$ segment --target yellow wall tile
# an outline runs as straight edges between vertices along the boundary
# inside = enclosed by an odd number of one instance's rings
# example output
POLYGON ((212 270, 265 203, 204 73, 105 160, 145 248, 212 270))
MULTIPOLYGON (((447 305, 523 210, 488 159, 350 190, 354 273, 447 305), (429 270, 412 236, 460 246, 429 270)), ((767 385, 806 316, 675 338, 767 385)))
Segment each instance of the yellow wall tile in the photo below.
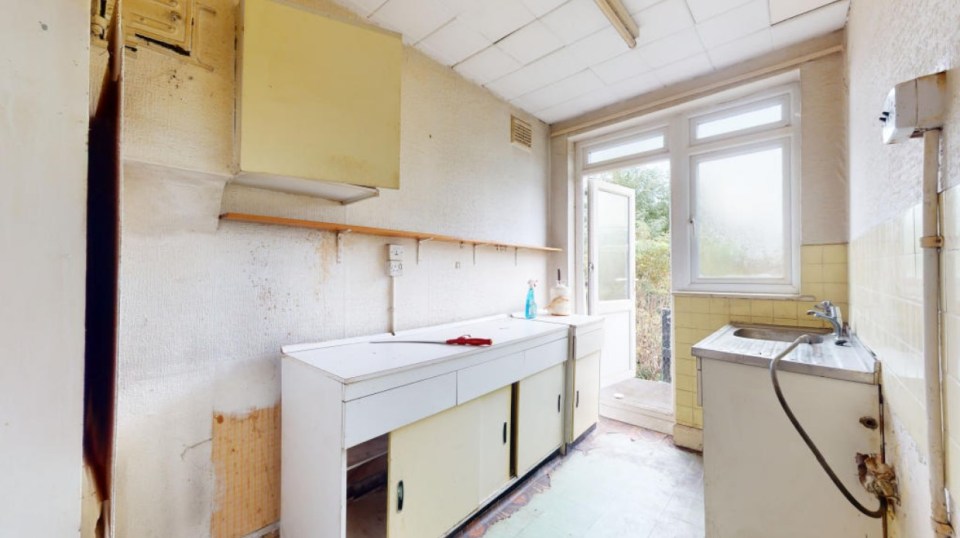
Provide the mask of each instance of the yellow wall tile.
POLYGON ((801 261, 803 265, 812 264, 819 264, 823 263, 823 247, 818 245, 806 245, 801 247, 801 261))
POLYGON ((697 385, 697 381, 695 375, 683 375, 677 374, 675 382, 677 390, 687 391, 692 394, 696 394, 697 385))
POLYGON ((751 302, 751 316, 756 317, 770 317, 772 320, 773 314, 773 307, 774 301, 766 300, 755 300, 751 302))
POLYGON ((677 423, 686 426, 694 427, 693 418, 693 409, 690 407, 677 405, 675 409, 675 419, 677 423))
POLYGON ((846 264, 848 260, 848 246, 845 244, 835 244, 833 245, 826 245, 822 247, 822 260, 824 264, 846 264))
POLYGON ((729 304, 730 308, 730 314, 736 316, 750 316, 750 301, 746 299, 731 299, 729 304))
POLYGON ((723 298, 711 298, 709 305, 709 314, 722 314, 726 315, 729 314, 730 307, 730 303, 729 299, 723 298))
POLYGON ((823 264, 805 264, 801 266, 801 285, 809 283, 812 284, 824 282, 823 268, 823 264))
POLYGON ((823 267, 823 282, 835 284, 847 283, 847 268, 846 264, 825 264, 823 267))
POLYGON ((792 319, 796 319, 797 314, 795 304, 793 301, 775 301, 773 305, 773 314, 774 318, 792 319))

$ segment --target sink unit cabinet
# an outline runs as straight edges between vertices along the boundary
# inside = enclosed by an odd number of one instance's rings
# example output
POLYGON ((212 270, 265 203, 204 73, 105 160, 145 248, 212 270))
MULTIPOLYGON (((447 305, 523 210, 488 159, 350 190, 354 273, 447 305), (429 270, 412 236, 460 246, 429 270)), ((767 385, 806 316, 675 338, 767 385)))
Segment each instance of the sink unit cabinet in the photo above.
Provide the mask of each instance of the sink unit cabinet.
POLYGON ((569 357, 568 331, 563 327, 503 317, 374 337, 285 347, 282 363, 282 401, 281 532, 287 537, 347 537, 348 504, 346 499, 348 450, 387 435, 387 490, 384 499, 351 504, 374 512, 352 520, 385 520, 383 534, 391 538, 428 538, 448 533, 521 476, 511 476, 511 453, 518 448, 514 433, 521 439, 526 433, 523 424, 513 425, 513 414, 524 415, 522 402, 513 397, 514 391, 537 395, 530 410, 542 408, 548 386, 553 435, 549 443, 530 445, 530 461, 540 461, 561 445, 562 413, 556 413, 557 391, 563 391, 565 363, 569 357), (444 340, 464 334, 493 338, 494 346, 474 347, 402 343, 402 340, 444 340))
POLYGON ((276 0, 243 0, 238 63, 238 174, 235 181, 245 185, 332 198, 346 203, 377 194, 376 187, 399 188, 400 104, 402 45, 400 36, 368 25, 332 18, 276 0))

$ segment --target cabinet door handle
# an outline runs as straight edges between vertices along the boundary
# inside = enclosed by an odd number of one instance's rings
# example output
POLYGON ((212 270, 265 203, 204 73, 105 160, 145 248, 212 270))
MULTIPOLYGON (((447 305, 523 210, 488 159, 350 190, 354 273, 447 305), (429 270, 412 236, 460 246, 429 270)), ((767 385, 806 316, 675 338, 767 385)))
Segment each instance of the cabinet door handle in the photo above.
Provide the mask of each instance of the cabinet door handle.
POLYGON ((503 444, 506 444, 508 439, 508 434, 507 432, 508 424, 509 423, 505 422, 503 423, 502 434, 503 444))
POLYGON ((404 502, 404 484, 402 480, 399 480, 397 487, 397 511, 400 512, 402 511, 404 502))
POLYGON ((575 402, 575 407, 578 408, 579 406, 579 394, 580 396, 579 390, 576 391, 575 402))
POLYGON ((558 394, 557 401, 557 411, 558 413, 561 412, 561 396, 562 395, 558 394))

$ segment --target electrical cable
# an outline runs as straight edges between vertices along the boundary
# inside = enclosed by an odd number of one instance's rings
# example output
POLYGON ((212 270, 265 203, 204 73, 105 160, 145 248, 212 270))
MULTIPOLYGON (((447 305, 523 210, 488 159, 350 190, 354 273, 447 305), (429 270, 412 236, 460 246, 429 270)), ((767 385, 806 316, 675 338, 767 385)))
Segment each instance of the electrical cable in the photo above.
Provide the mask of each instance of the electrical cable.
POLYGON ((777 371, 780 361, 794 349, 802 343, 810 344, 814 342, 810 336, 805 334, 794 340, 788 348, 772 359, 769 369, 774 390, 782 408, 793 426, 802 438, 828 476, 843 495, 858 511, 871 518, 882 518, 886 510, 887 502, 885 498, 877 496, 880 503, 879 509, 870 510, 859 502, 845 486, 832 469, 818 448, 799 422, 787 403, 780 387, 777 371))

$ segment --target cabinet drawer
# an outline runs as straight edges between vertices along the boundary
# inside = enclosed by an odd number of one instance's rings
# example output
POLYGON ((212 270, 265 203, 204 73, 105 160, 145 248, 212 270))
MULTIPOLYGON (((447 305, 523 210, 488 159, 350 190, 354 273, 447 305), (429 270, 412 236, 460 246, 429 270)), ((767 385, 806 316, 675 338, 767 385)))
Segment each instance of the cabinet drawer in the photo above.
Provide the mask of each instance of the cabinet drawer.
POLYGON ((574 354, 575 359, 581 359, 591 354, 600 350, 603 342, 603 328, 589 332, 575 335, 574 354))
POLYGON ((345 449, 457 405, 457 385, 456 372, 444 375, 403 386, 362 398, 346 402, 344 406, 345 440, 345 449))
POLYGON ((524 363, 525 367, 524 376, 530 375, 541 371, 566 360, 568 355, 568 338, 562 338, 562 339, 550 342, 525 351, 524 354, 524 363))
POLYGON ((515 382, 525 375, 527 370, 524 363, 524 353, 520 352, 461 370, 457 372, 457 403, 461 404, 515 382))

